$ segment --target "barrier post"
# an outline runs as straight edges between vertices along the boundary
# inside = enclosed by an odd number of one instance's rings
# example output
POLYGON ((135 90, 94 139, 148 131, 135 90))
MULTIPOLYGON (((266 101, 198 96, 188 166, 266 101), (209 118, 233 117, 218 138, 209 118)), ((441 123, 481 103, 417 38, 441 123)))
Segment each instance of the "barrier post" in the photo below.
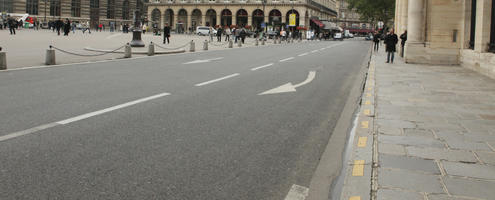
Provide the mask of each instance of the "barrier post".
POLYGON ((125 49, 124 58, 131 58, 132 56, 132 50, 130 45, 129 44, 128 42, 125 46, 125 49))
POLYGON ((49 49, 46 50, 45 64, 48 65, 55 65, 56 63, 55 52, 55 48, 54 50, 50 44, 49 49))
POLYGON ((208 42, 206 39, 203 44, 203 50, 207 51, 208 49, 208 42))
POLYGON ((194 40, 191 40, 190 45, 190 49, 189 50, 190 52, 194 52, 195 50, 195 45, 194 40))
POLYGON ((233 40, 229 40, 228 48, 233 48, 233 40))
POLYGON ((153 56, 155 54, 155 50, 153 42, 151 42, 148 49, 148 56, 153 56))
POLYGON ((7 68, 6 53, 7 52, 2 52, 2 48, 0 46, 0 70, 6 70, 7 68))

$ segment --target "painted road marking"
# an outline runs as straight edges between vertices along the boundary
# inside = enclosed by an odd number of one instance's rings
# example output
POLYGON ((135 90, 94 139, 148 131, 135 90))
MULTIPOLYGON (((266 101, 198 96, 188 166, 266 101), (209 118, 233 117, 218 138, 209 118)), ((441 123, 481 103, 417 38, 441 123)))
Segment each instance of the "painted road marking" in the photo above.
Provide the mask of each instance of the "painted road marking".
POLYGON ((309 188, 293 184, 286 197, 285 196, 285 200, 305 200, 308 195, 309 191, 309 188))
POLYGON ((367 143, 367 139, 369 138, 365 137, 359 137, 357 146, 360 147, 366 147, 367 143))
POLYGON ((116 110, 131 106, 137 104, 152 100, 158 98, 165 96, 170 95, 169 93, 164 93, 160 94, 144 98, 133 101, 115 106, 97 111, 81 115, 71 118, 57 122, 56 123, 64 125, 67 124, 85 119, 99 115, 116 110))
POLYGON ((327 48, 322 48, 319 50, 325 50, 327 48))
POLYGON ((297 56, 305 56, 309 54, 310 53, 303 53, 299 55, 297 56))
POLYGON ((290 58, 283 59, 278 62, 283 62, 294 59, 294 57, 288 57, 290 58))
POLYGON ((370 109, 365 109, 364 112, 365 115, 370 115, 370 109))
POLYGON ((318 50, 315 50, 311 51, 311 53, 315 53, 319 51, 318 50))
POLYGON ((252 68, 251 71, 255 71, 259 69, 265 68, 273 65, 273 63, 272 63, 258 67, 252 68))
POLYGON ((371 91, 373 89, 370 87, 369 86, 368 91, 371 91))
POLYGON ((60 121, 39 126, 25 130, 5 135, 1 136, 0 137, 0 142, 30 134, 43 130, 57 126, 62 125, 68 124, 74 122, 92 117, 99 115, 119 109, 120 109, 141 103, 162 97, 169 95, 171 95, 168 93, 163 93, 159 94, 144 98, 133 101, 115 106, 97 111, 81 115, 75 117, 60 121))
POLYGON ((364 165, 365 161, 363 160, 355 160, 354 163, 352 172, 352 176, 364 176, 364 165))
POLYGON ((369 121, 362 121, 361 124, 362 128, 367 129, 369 126, 369 121))
POLYGON ((367 93, 367 97, 371 97, 371 93, 367 93))
POLYGON ((348 199, 351 200, 361 200, 361 197, 359 196, 352 196, 348 199))
POLYGON ((366 102, 365 100, 365 105, 370 105, 371 103, 368 99, 366 102))
POLYGON ((216 82, 230 78, 240 75, 239 73, 234 73, 236 74, 233 74, 226 76, 216 79, 212 80, 197 84, 194 86, 202 86, 210 84, 216 82))

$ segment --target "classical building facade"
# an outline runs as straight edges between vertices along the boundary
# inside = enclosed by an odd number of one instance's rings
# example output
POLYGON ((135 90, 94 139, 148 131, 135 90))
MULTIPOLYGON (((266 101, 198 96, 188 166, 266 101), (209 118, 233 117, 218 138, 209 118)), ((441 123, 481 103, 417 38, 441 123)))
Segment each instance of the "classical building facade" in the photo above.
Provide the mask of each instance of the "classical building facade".
POLYGON ((372 31, 374 27, 368 22, 361 20, 361 18, 359 14, 354 10, 352 10, 348 8, 348 4, 346 0, 338 0, 337 3, 338 12, 337 25, 342 28, 348 30, 350 30, 350 32, 355 34, 358 33, 364 34, 372 31))
POLYGON ((148 0, 0 0, 0 12, 23 14, 28 13, 31 17, 35 17, 42 21, 47 20, 51 20, 61 18, 68 18, 74 21, 90 21, 93 27, 98 23, 103 23, 107 25, 111 22, 122 23, 130 23, 133 17, 133 11, 137 9, 141 10, 141 12, 146 12, 144 4, 148 2, 148 0))
POLYGON ((147 4, 148 8, 148 20, 160 28, 167 24, 174 29, 193 30, 197 26, 229 26, 234 25, 251 27, 252 29, 261 28, 265 24, 270 28, 288 25, 290 15, 295 14, 295 22, 297 27, 303 27, 311 29, 310 25, 319 26, 323 25, 319 20, 331 19, 337 16, 335 0, 264 0, 231 0, 153 0, 147 4))
POLYGON ((404 52, 406 62, 411 63, 444 64, 458 64, 495 78, 495 0, 459 0, 455 1, 449 0, 396 0, 396 5, 395 28, 397 33, 403 33, 407 28, 408 34, 408 38, 404 52))

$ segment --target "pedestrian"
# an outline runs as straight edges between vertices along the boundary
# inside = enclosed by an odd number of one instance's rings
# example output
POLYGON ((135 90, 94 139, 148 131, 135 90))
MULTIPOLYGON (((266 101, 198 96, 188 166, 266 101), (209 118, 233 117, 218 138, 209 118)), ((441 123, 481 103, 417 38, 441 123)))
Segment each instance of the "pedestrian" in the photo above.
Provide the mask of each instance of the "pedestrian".
POLYGON ((240 28, 236 28, 235 31, 235 43, 239 42, 237 41, 240 40, 240 36, 241 30, 240 28))
POLYGON ((387 58, 387 62, 385 63, 393 63, 394 59, 394 54, 396 51, 396 46, 398 42, 398 36, 394 33, 394 29, 392 28, 386 36, 384 42, 386 46, 387 58))
POLYGON ((402 34, 401 35, 400 37, 401 41, 401 57, 404 57, 404 54, 405 44, 407 40, 407 30, 404 30, 406 31, 402 34))
POLYGON ((99 23, 98 27, 99 31, 100 32, 101 32, 103 27, 102 23, 99 23))
POLYGON ((379 50, 380 43, 380 39, 381 35, 377 32, 379 31, 375 31, 375 35, 373 37, 374 46, 374 50, 377 51, 379 50))
POLYGON ((62 20, 59 18, 55 23, 55 27, 57 31, 57 35, 60 35, 60 31, 62 27, 63 29, 64 24, 62 20))
POLYGON ((7 22, 9 27, 10 33, 11 35, 15 35, 16 34, 15 29, 16 23, 14 19, 12 17, 8 16, 8 18, 7 22))
POLYGON ((222 32, 223 30, 220 26, 217 30, 217 42, 221 42, 222 38, 222 32))
POLYGON ((144 35, 145 34, 147 29, 147 27, 145 23, 142 27, 142 31, 144 35))
POLYGON ((170 44, 169 38, 170 36, 170 32, 171 30, 168 24, 169 23, 166 23, 164 28, 163 29, 164 33, 164 37, 163 44, 167 43, 170 44))
POLYGON ((214 29, 211 25, 209 28, 209 34, 211 43, 213 41, 214 29))
POLYGON ((240 37, 242 44, 244 44, 246 35, 247 35, 247 32, 245 28, 242 28, 240 32, 240 37))
POLYGON ((76 26, 77 26, 76 23, 72 23, 72 30, 73 34, 75 34, 76 26))
POLYGON ((69 19, 67 17, 66 22, 63 27, 64 29, 64 36, 68 36, 71 28, 71 23, 69 19))
POLYGON ((225 32, 226 38, 225 36, 225 41, 230 41, 231 34, 231 30, 230 27, 226 26, 225 32))

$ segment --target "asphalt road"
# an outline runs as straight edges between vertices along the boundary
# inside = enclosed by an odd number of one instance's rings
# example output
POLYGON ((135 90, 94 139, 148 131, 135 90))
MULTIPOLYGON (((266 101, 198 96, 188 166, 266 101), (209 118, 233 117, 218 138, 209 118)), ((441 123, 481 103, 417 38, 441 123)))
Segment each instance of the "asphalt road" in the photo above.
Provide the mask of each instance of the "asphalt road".
POLYGON ((293 185, 308 187, 319 160, 348 96, 348 92, 358 75, 369 48, 369 43, 358 41, 339 42, 313 42, 174 55, 25 70, 0 72, 0 199, 247 199, 284 199, 293 185), (259 95, 259 94, 289 83, 298 87, 293 92, 259 95))

